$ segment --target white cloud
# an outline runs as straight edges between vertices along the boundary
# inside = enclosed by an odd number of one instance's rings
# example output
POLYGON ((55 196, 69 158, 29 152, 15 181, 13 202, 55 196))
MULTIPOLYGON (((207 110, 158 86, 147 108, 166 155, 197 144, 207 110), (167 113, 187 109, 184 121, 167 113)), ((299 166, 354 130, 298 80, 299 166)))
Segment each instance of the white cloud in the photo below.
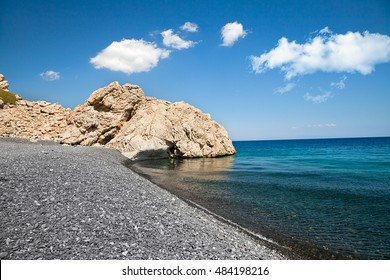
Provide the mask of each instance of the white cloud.
POLYGON ((311 94, 307 92, 304 96, 304 98, 306 101, 310 101, 317 104, 320 103, 322 103, 326 101, 330 98, 333 97, 332 93, 329 91, 327 91, 323 93, 325 94, 319 95, 311 95, 311 94))
POLYGON ((39 75, 45 80, 48 81, 54 81, 60 79, 60 74, 61 73, 57 72, 51 70, 47 70, 49 71, 43 72, 39 75))
POLYGON ((366 32, 362 33, 356 32, 348 32, 345 34, 333 34, 327 27, 319 31, 317 36, 309 40, 303 44, 299 44, 294 41, 289 42, 287 38, 282 37, 275 48, 259 56, 251 56, 250 58, 253 70, 257 73, 262 73, 269 69, 280 68, 287 80, 299 75, 305 75, 319 71, 326 72, 344 72, 353 73, 357 72, 366 75, 374 71, 375 65, 381 63, 385 63, 390 61, 390 36, 366 32))
POLYGON ((345 82, 347 78, 345 75, 341 78, 341 80, 337 82, 333 82, 332 81, 331 86, 341 90, 345 88, 345 82))
POLYGON ((328 123, 326 124, 320 124, 308 125, 307 127, 319 128, 324 127, 336 127, 337 125, 333 123, 328 123))
POLYGON ((190 22, 186 22, 179 28, 185 31, 192 32, 197 32, 198 30, 198 25, 195 23, 190 22))
POLYGON ((327 25, 326 27, 320 30, 319 33, 320 34, 331 34, 332 32, 327 25))
POLYGON ((237 22, 231 22, 233 23, 228 23, 223 26, 221 30, 221 36, 223 41, 224 42, 220 45, 228 47, 233 45, 238 39, 243 38, 247 35, 247 31, 244 30, 242 24, 237 22))
POLYGON ((301 127, 302 126, 294 126, 290 127, 291 130, 295 130, 309 128, 332 128, 338 126, 334 123, 326 123, 324 124, 313 124, 305 125, 301 127))
POLYGON ((180 50, 182 49, 186 49, 194 46, 195 44, 196 43, 192 41, 188 41, 184 40, 181 38, 176 34, 174 34, 172 29, 169 29, 162 32, 161 33, 162 37, 163 35, 163 43, 165 46, 180 50))
POLYGON ((286 93, 292 90, 296 85, 295 83, 287 83, 285 86, 281 87, 276 90, 275 89, 275 93, 282 94, 286 93))
POLYGON ((159 48, 155 43, 142 40, 130 39, 122 39, 120 42, 114 41, 109 46, 98 53, 98 55, 90 59, 90 61, 96 69, 106 68, 113 71, 120 71, 128 74, 142 72, 147 72, 156 67, 160 59, 164 59, 168 57, 170 53, 168 50, 159 48))

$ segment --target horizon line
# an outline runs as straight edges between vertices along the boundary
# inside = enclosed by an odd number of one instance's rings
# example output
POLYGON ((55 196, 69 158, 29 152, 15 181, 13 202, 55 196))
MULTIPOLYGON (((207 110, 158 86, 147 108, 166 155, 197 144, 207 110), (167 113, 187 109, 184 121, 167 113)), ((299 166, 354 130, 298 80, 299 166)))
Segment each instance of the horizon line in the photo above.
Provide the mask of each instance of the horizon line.
POLYGON ((341 137, 325 137, 301 138, 292 138, 272 139, 254 139, 236 140, 232 140, 232 142, 246 142, 265 141, 279 141, 306 140, 328 140, 347 139, 358 139, 377 138, 390 138, 390 135, 386 136, 361 136, 341 137))

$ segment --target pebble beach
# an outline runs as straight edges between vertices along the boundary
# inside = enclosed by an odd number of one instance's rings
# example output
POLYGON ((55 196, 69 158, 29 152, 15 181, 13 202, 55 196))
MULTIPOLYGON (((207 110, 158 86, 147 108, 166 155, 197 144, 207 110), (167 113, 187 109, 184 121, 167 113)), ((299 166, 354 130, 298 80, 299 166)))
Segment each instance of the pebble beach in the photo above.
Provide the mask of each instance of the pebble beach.
POLYGON ((114 259, 234 259, 286 259, 288 254, 283 253, 228 223, 221 221, 212 215, 188 204, 179 198, 135 173, 123 164, 127 159, 115 150, 97 147, 65 146, 49 141, 32 142, 13 138, 0 138, 0 259, 114 259))

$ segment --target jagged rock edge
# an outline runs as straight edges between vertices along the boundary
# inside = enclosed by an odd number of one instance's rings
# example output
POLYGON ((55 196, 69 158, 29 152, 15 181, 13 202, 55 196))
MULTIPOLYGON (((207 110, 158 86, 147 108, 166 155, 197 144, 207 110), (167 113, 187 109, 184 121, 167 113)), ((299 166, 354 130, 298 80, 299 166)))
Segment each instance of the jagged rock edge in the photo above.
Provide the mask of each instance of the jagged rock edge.
MULTIPOLYGON (((94 145, 105 146, 117 149, 127 156, 133 159, 149 158, 148 153, 152 158, 161 157, 214 157, 234 154, 235 150, 224 128, 198 109, 183 102, 170 102, 144 96, 143 90, 139 86, 128 84, 120 86, 118 82, 114 82, 93 92, 83 105, 79 105, 73 110, 63 108, 59 105, 42 101, 34 102, 24 100, 19 96, 17 106, 7 105, 5 109, 13 110, 10 115, 15 112, 21 114, 26 113, 27 117, 11 125, 4 123, 4 114, 7 110, 0 111, 1 119, 0 135, 25 138, 32 140, 54 140, 64 144, 79 145, 94 145), (131 144, 132 137, 128 143, 118 141, 117 137, 123 133, 122 140, 128 136, 125 131, 128 127, 131 119, 135 116, 139 119, 145 121, 146 115, 146 123, 149 127, 149 132, 144 135, 145 131, 141 130, 133 138, 146 137, 138 143, 139 139, 131 144), (54 114, 58 120, 57 124, 54 120, 49 128, 34 127, 34 118, 38 118, 45 126, 54 114), (163 122, 159 124, 147 118, 147 111, 156 118, 170 123, 167 128, 163 122), (133 154, 129 156, 130 148, 123 149, 123 146, 131 146, 133 154), (152 147, 150 150, 145 142, 149 141, 152 147), (106 126, 102 128, 98 128, 104 121, 106 126), (137 113, 145 111, 144 115, 137 116, 137 113), (138 152, 134 144, 141 147, 138 152), (18 122, 23 123, 22 127, 18 127, 18 122), (159 110, 163 110, 162 114, 158 116, 159 110), (175 124, 174 120, 178 121, 179 125, 175 124), (197 137, 193 136, 196 131, 197 137), (199 140, 199 130, 201 135, 199 140), (68 140, 74 136, 73 140, 68 140), (54 126, 57 130, 53 131, 54 126)), ((130 134, 140 128, 135 126, 130 134)), ((7 120, 11 122, 15 121, 12 117, 7 120)))

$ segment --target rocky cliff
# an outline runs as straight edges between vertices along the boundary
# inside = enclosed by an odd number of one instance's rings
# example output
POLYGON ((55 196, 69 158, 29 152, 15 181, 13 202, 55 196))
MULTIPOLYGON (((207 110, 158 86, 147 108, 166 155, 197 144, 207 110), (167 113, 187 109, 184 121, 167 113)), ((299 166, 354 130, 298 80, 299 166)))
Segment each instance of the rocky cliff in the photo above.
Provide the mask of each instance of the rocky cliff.
POLYGON ((234 154, 235 150, 224 128, 198 109, 183 102, 172 103, 145 96, 142 90, 139 86, 128 84, 122 86, 116 81, 107 86, 93 92, 83 105, 79 105, 73 110, 65 109, 59 105, 41 101, 35 102, 25 101, 19 95, 15 104, 5 104, 0 111, 0 136, 19 137, 35 140, 44 139, 72 145, 105 146, 117 149, 126 156, 132 159, 175 157, 215 157, 234 154))

